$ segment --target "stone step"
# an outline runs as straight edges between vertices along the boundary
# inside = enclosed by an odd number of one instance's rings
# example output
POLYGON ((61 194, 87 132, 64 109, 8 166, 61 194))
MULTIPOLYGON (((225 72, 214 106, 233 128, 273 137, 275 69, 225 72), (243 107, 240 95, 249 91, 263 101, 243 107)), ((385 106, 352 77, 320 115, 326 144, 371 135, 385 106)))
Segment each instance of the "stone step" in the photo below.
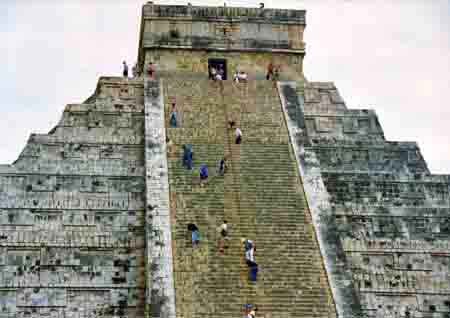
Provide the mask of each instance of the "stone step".
MULTIPOLYGON (((238 87, 224 82, 223 96, 219 89, 212 86, 218 83, 201 82, 209 87, 202 92, 194 82, 189 90, 185 82, 172 82, 165 90, 169 94, 176 95, 181 108, 186 107, 185 117, 186 123, 195 129, 196 118, 208 117, 200 123, 202 129, 217 134, 215 138, 203 138, 184 136, 182 141, 193 145, 194 155, 194 170, 188 171, 181 166, 181 144, 175 144, 176 154, 169 162, 169 175, 171 190, 177 203, 173 213, 177 221, 173 227, 175 272, 177 291, 177 305, 183 313, 178 317, 198 317, 208 315, 229 317, 241 315, 242 304, 248 301, 257 304, 273 317, 284 316, 288 313, 316 313, 325 312, 326 292, 320 282, 321 274, 320 255, 305 211, 306 206, 295 162, 287 141, 280 144, 281 138, 287 136, 277 92, 272 83, 252 83, 246 86, 238 87), (246 236, 256 241, 255 257, 260 267, 259 281, 255 283, 248 282, 248 269, 244 261, 240 238, 246 236), (231 238, 224 256, 218 253, 219 235, 216 229, 224 218, 229 221, 231 238), (195 222, 200 229, 201 239, 199 248, 193 250, 186 227, 188 222, 195 222), (235 146, 233 132, 224 126, 231 117, 244 132, 243 144, 235 146), (199 163, 206 163, 210 171, 209 183, 203 188, 197 186, 199 163), (214 177, 218 162, 225 154, 229 154, 229 170, 224 177, 214 177), (191 96, 193 90, 198 98, 183 105, 181 96, 191 96), (280 137, 275 144, 267 139, 268 135, 280 137), (292 295, 292 290, 302 290, 304 297, 292 295), (286 246, 283 242, 289 242, 290 246, 286 246), (312 288, 305 289, 306 284, 312 288)), ((180 133, 177 129, 168 129, 169 138, 180 133)))

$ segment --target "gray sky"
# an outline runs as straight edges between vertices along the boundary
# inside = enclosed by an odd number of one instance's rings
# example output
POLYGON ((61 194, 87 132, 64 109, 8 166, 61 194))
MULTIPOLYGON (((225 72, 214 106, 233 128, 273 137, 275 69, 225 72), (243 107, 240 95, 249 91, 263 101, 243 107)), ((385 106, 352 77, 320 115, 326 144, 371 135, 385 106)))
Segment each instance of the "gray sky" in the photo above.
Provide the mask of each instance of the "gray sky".
MULTIPOLYGON (((446 0, 385 0, 332 1, 320 0, 265 0, 266 7, 307 9, 305 73, 309 81, 334 81, 350 108, 374 108, 378 114, 388 140, 417 141, 433 173, 450 173, 450 1, 446 0)), ((66 104, 82 102, 94 91, 98 77, 104 75, 121 75, 121 61, 136 62, 141 8, 144 1, 124 0, 74 1, 38 0, 28 1, 1 0, 0 5, 0 57, 3 75, 0 79, 1 102, 0 125, 0 164, 13 162, 23 148, 30 133, 46 133, 56 124, 66 104)), ((235 0, 226 2, 229 6, 257 6, 260 1, 235 0)), ((194 5, 223 5, 224 0, 189 0, 194 5)), ((163 3, 182 4, 189 2, 172 0, 163 3)))

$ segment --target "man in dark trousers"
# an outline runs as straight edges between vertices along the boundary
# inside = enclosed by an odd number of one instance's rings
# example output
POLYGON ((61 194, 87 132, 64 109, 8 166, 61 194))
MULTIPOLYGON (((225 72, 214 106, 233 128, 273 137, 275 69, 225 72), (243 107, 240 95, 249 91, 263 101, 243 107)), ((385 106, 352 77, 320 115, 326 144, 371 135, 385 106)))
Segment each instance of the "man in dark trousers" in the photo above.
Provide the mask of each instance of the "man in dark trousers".
POLYGON ((123 77, 128 78, 128 64, 127 66, 126 61, 123 61, 123 77))

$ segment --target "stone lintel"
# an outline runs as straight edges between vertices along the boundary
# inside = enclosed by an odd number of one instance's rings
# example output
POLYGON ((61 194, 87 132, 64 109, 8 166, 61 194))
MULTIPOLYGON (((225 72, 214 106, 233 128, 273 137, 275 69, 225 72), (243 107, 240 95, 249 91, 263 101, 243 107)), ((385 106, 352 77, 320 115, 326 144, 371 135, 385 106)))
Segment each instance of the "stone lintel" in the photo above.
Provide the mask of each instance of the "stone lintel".
POLYGON ((252 22, 278 24, 293 24, 306 25, 305 19, 306 10, 279 9, 236 7, 225 7, 223 6, 217 7, 182 5, 157 5, 150 2, 143 6, 143 18, 158 19, 174 19, 181 20, 185 19, 205 21, 242 22, 252 22))
POLYGON ((231 48, 233 49, 222 47, 197 47, 193 46, 165 45, 150 44, 148 45, 144 44, 143 47, 145 49, 178 49, 207 51, 234 52, 260 52, 281 53, 296 54, 304 56, 305 54, 305 49, 283 49, 261 48, 231 48))

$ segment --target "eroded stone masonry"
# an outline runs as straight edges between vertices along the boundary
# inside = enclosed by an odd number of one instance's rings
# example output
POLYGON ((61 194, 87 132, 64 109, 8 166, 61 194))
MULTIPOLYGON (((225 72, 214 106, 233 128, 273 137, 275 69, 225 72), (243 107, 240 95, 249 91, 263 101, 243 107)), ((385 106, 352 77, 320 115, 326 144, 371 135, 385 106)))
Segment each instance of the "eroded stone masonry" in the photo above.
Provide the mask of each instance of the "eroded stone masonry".
POLYGON ((150 2, 143 6, 138 61, 138 78, 101 77, 93 95, 83 103, 66 105, 59 124, 47 134, 33 134, 14 164, 0 166, 0 318, 27 317, 77 318, 98 317, 149 317, 156 318, 239 317, 246 302, 260 307, 259 317, 382 318, 450 318, 450 177, 430 173, 416 143, 386 141, 374 110, 348 109, 333 83, 308 82, 303 76, 305 11, 255 8, 179 6, 156 5, 150 2), (242 236, 255 240, 257 247, 255 256, 260 268, 258 281, 249 283, 240 240, 242 236), (231 239, 223 256, 218 253, 218 227, 224 218, 229 221, 231 239), (192 144, 194 152, 193 171, 181 166, 182 145, 192 144), (187 224, 194 222, 201 230, 200 248, 192 249, 187 224), (201 188, 198 181, 198 166, 206 162, 210 172, 209 184, 201 188), (212 81, 208 79, 209 66, 222 66, 227 81, 212 81), (279 82, 264 80, 269 62, 281 67, 279 82), (243 144, 237 145, 227 123, 232 119, 243 132, 243 144), (228 156, 229 169, 223 177, 215 171, 221 157, 228 156), (230 81, 237 69, 247 72, 249 81, 244 84, 230 81), (175 100, 178 117, 177 127, 169 127, 169 116, 175 100), (156 65, 157 77, 149 78, 146 71, 150 61, 156 65))

